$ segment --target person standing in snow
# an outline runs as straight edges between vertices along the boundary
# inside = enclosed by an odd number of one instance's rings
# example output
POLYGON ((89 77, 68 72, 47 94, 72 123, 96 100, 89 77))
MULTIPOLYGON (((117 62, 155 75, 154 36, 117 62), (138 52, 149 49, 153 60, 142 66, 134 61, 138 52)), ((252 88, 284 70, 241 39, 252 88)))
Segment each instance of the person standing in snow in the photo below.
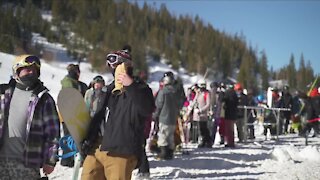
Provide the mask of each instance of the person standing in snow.
POLYGON ((17 179, 32 180, 40 178, 40 174, 39 169, 42 168, 44 174, 49 174, 53 171, 58 158, 58 140, 60 135, 59 120, 55 102, 48 90, 39 79, 41 65, 39 57, 31 55, 21 55, 16 58, 13 65, 13 77, 15 81, 11 81, 8 85, 1 87, 7 87, 0 93, 0 179, 17 179))
POLYGON ((224 146, 227 147, 235 147, 234 140, 234 125, 237 118, 237 114, 238 98, 236 93, 234 89, 233 90, 233 85, 229 85, 231 84, 227 85, 227 89, 225 92, 223 99, 224 105, 225 117, 223 121, 224 123, 224 131, 225 141, 228 143, 224 146))
MULTIPOLYGON (((126 180, 131 179, 132 171, 140 165, 140 159, 143 149, 143 142, 144 138, 143 133, 146 118, 151 115, 155 107, 152 91, 146 83, 133 76, 133 64, 130 53, 124 49, 107 54, 107 65, 110 67, 115 78, 113 82, 108 86, 112 93, 105 99, 105 105, 109 110, 109 114, 104 127, 104 131, 101 144, 92 154, 90 159, 87 157, 83 163, 82 180, 87 180, 97 179, 101 180, 106 179, 119 179, 126 180)), ((104 114, 99 112, 98 111, 91 121, 93 123, 103 120, 104 114)), ((86 142, 85 144, 90 144, 90 142, 86 142)))
POLYGON ((313 88, 315 89, 312 89, 308 97, 307 95, 302 96, 304 99, 304 108, 302 111, 305 115, 305 119, 304 126, 301 131, 300 134, 300 135, 304 136, 308 136, 312 128, 314 131, 313 137, 315 137, 320 134, 319 129, 319 118, 318 120, 316 119, 320 117, 319 107, 320 105, 320 93, 318 92, 318 88, 313 88))
MULTIPOLYGON (((79 65, 73 64, 69 64, 67 67, 68 74, 61 80, 61 84, 62 88, 74 88, 78 90, 84 96, 86 91, 88 88, 86 84, 80 81, 79 80, 80 74, 80 70, 79 65)), ((63 166, 69 167, 73 167, 74 165, 74 158, 73 156, 68 158, 63 158, 60 163, 63 166)), ((69 135, 70 135, 69 131, 63 121, 61 121, 62 125, 63 131, 64 136, 69 135)), ((70 152, 70 150, 63 150, 63 154, 66 154, 70 152)))
POLYGON ((201 141, 198 146, 200 148, 206 147, 211 148, 213 144, 209 129, 208 128, 208 114, 210 106, 211 106, 210 101, 211 101, 210 97, 210 93, 206 88, 206 83, 203 79, 198 82, 199 89, 197 90, 196 91, 196 95, 194 100, 196 105, 193 110, 193 121, 196 121, 199 125, 201 140, 201 141))
POLYGON ((160 153, 158 155, 158 159, 173 159, 173 152, 175 148, 174 136, 176 125, 177 118, 179 114, 179 102, 176 90, 173 86, 174 79, 170 76, 164 76, 162 80, 164 87, 160 90, 158 94, 155 102, 156 106, 156 110, 153 114, 153 119, 157 119, 159 122, 158 140, 157 144, 160 149, 160 153))
MULTIPOLYGON (((282 95, 279 101, 278 106, 280 108, 286 108, 291 109, 292 107, 293 102, 293 98, 290 92, 289 91, 289 85, 288 87, 287 85, 283 87, 283 90, 282 95)), ((288 132, 288 128, 290 123, 291 117, 291 111, 282 111, 282 117, 280 120, 280 131, 279 129, 280 134, 287 134, 288 132)))
MULTIPOLYGON (((245 110, 241 108, 240 107, 237 111, 237 119, 236 123, 238 138, 239 143, 242 143, 245 137, 244 136, 245 132, 244 134, 245 128, 244 130, 245 124, 243 123, 246 123, 244 117, 244 112, 245 110)), ((238 97, 238 105, 241 106, 247 106, 248 104, 248 100, 247 95, 244 94, 243 91, 242 85, 240 83, 236 83, 234 87, 234 91, 235 90, 238 97)))
POLYGON ((107 88, 105 86, 105 82, 102 76, 98 75, 99 76, 95 76, 91 82, 92 88, 88 89, 85 94, 84 99, 86 105, 89 111, 91 119, 95 114, 97 112, 101 110, 99 109, 102 109, 104 101, 104 100, 106 97, 107 88))
POLYGON ((224 93, 222 89, 224 87, 219 87, 219 83, 217 82, 212 82, 210 85, 211 91, 210 95, 211 95, 210 109, 210 113, 213 121, 211 137, 212 139, 212 143, 214 144, 217 131, 218 127, 219 127, 220 140, 220 144, 224 144, 224 138, 222 132, 221 125, 220 127, 221 117, 221 106, 222 102, 221 101, 224 93))

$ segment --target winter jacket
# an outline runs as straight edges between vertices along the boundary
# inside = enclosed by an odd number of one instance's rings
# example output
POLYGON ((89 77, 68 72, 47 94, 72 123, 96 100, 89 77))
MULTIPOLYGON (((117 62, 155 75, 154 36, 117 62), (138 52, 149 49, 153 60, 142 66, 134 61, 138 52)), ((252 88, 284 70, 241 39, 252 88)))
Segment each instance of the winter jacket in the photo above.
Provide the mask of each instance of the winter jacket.
POLYGON ((71 77, 67 75, 68 76, 66 76, 61 80, 61 84, 62 88, 66 88, 71 87, 79 90, 84 97, 86 91, 88 88, 86 84, 82 82, 72 78, 71 77))
MULTIPOLYGON (((110 111, 106 124, 101 146, 101 150, 116 154, 125 155, 135 155, 139 160, 141 155, 143 146, 144 137, 143 133, 146 118, 151 115, 155 107, 154 102, 152 91, 145 83, 139 80, 135 79, 133 83, 129 86, 125 87, 125 91, 119 95, 114 94, 110 94, 107 105, 110 111)), ((112 83, 114 88, 114 81, 113 83, 112 83)))
POLYGON ((196 106, 194 107, 193 116, 193 120, 196 121, 207 121, 208 119, 208 112, 211 105, 210 104, 211 99, 210 98, 210 92, 208 90, 204 90, 199 92, 198 93, 195 98, 196 106), (198 110, 198 111, 196 110, 197 108, 198 110))
MULTIPOLYGON (((287 108, 291 109, 292 108, 293 100, 292 95, 289 93, 285 93, 281 98, 279 101, 278 106, 278 107, 283 108, 287 108)), ((291 113, 291 111, 284 111, 282 112, 285 118, 290 119, 291 113)))
POLYGON ((185 101, 186 101, 186 97, 183 86, 181 79, 178 79, 174 81, 173 86, 174 87, 176 91, 176 95, 178 99, 179 110, 181 110, 185 101))
POLYGON ((225 119, 228 120, 236 120, 237 118, 237 113, 238 107, 237 109, 238 103, 238 98, 236 92, 232 89, 228 89, 225 93, 223 98, 225 113, 225 119))
POLYGON ((306 116, 307 120, 311 120, 319 117, 319 106, 320 108, 319 99, 320 97, 308 97, 305 105, 306 107, 306 116))
MULTIPOLYGON (((60 134, 60 130, 58 114, 56 108, 55 102, 51 95, 49 94, 47 89, 41 84, 39 87, 34 90, 29 104, 27 117, 26 134, 25 136, 26 142, 23 155, 23 162, 26 167, 35 168, 40 168, 44 164, 55 165, 57 158, 58 141, 60 134)), ((3 144, 4 132, 7 127, 8 120, 9 114, 9 109, 11 100, 15 86, 10 86, 4 93, 0 94, 0 143, 1 141, 0 149, 3 144)))
POLYGON ((153 115, 154 120, 155 119, 159 119, 159 123, 165 124, 168 125, 175 125, 179 114, 180 102, 180 97, 177 96, 176 89, 171 85, 165 85, 159 92, 155 102, 156 106, 156 109, 153 115))
MULTIPOLYGON (((246 94, 245 96, 245 94, 241 92, 242 93, 237 94, 238 96, 238 106, 247 106, 248 104, 248 99, 246 94)), ((244 109, 242 108, 240 108, 237 110, 237 114, 238 118, 243 118, 244 116, 244 109)))
POLYGON ((96 112, 101 111, 99 110, 103 108, 105 97, 106 99, 106 87, 103 87, 99 93, 98 93, 92 88, 87 90, 84 97, 85 103, 90 113, 90 116, 93 117, 96 112))

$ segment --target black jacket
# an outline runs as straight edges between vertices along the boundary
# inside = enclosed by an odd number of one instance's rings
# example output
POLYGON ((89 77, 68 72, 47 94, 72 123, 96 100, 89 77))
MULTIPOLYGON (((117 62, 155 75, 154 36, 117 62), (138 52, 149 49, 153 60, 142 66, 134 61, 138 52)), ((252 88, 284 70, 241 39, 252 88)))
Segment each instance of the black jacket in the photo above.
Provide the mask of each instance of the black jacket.
POLYGON ((155 108, 153 95, 151 90, 148 85, 141 81, 135 80, 130 86, 126 87, 124 92, 120 95, 111 94, 108 100, 107 106, 110 110, 109 116, 106 123, 103 137, 101 147, 101 151, 107 151, 110 153, 121 155, 136 155, 138 160, 139 159, 143 146, 142 146, 144 137, 143 135, 145 122, 146 118, 150 116, 155 108))
POLYGON ((235 120, 237 119, 237 115, 238 107, 237 109, 238 103, 238 98, 236 92, 232 89, 228 89, 225 93, 223 99, 223 100, 225 103, 224 107, 225 109, 225 119, 228 120, 235 120))

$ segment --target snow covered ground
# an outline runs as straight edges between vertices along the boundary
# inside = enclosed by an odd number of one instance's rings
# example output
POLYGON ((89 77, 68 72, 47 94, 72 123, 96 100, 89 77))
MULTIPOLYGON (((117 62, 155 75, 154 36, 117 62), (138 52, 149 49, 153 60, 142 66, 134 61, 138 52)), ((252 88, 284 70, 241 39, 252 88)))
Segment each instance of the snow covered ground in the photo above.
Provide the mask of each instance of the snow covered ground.
MULTIPOLYGON (((174 159, 169 161, 159 161, 155 159, 153 154, 148 153, 150 164, 151 179, 269 179, 304 179, 308 180, 313 179, 319 179, 320 175, 320 154, 319 149, 320 141, 320 137, 309 138, 309 145, 305 146, 305 139, 294 134, 279 136, 279 141, 273 140, 264 141, 264 137, 258 133, 254 142, 250 141, 246 143, 236 144, 236 148, 232 149, 227 149, 219 145, 218 142, 210 149, 206 148, 200 149, 196 148, 196 144, 189 144, 187 150, 191 153, 187 156, 180 153, 176 153, 174 159)), ((66 68, 67 62, 48 64, 42 61, 41 79, 47 87, 48 87, 55 100, 61 87, 59 82, 66 74, 66 68)), ((0 83, 7 83, 12 73, 11 67, 15 56, 2 53, 0 53, 0 83)), ((158 86, 158 81, 163 72, 171 69, 166 65, 153 62, 149 62, 152 81, 148 83, 152 89, 156 90, 158 86)), ((71 179, 72 173, 72 168, 63 167, 58 164, 53 173, 49 175, 49 179, 56 180, 66 180, 71 179)), ((83 63, 80 65, 81 71, 81 80, 88 84, 97 73, 91 71, 90 65, 83 63)), ((187 87, 202 77, 195 76, 191 77, 185 74, 180 74, 187 87)), ((110 74, 102 74, 108 83, 113 78, 110 74)), ((135 179, 135 175, 136 171, 134 171, 132 179, 135 179)))
MULTIPOLYGON (((148 153, 149 157, 150 167, 151 179, 178 179, 182 180, 189 179, 267 179, 265 180, 276 179, 305 180, 315 180, 320 178, 320 154, 319 152, 320 138, 311 138, 308 146, 304 146, 304 138, 297 137, 296 135, 287 135, 283 136, 279 136, 279 141, 263 141, 264 137, 258 136, 255 142, 249 142, 241 144, 237 144, 235 149, 227 149, 215 143, 212 149, 204 148, 198 149, 194 143, 188 146, 189 155, 183 155, 177 152, 173 160, 165 161, 160 161, 155 159, 153 154, 148 153)), ((71 179, 72 172, 72 168, 63 167, 58 165, 53 173, 48 177, 57 180, 71 179)), ((132 180, 136 179, 135 176, 136 170, 134 170, 132 180)))

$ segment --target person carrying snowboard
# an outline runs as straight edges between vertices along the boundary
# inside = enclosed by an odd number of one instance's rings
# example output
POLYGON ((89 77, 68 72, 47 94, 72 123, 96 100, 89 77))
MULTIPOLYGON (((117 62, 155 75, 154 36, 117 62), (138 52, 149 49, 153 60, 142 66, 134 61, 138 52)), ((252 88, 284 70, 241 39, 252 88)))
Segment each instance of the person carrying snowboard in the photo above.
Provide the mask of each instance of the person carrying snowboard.
MULTIPOLYGON (((62 88, 74 88, 78 90, 84 96, 86 91, 88 88, 86 84, 79 80, 80 74, 80 70, 79 65, 73 64, 69 64, 67 67, 68 74, 60 81, 62 88)), ((72 156, 73 157, 63 158, 61 159, 60 164, 63 166, 70 167, 74 167, 74 157, 72 156)), ((61 121, 62 125, 63 131, 64 136, 69 135, 70 135, 70 133, 63 121, 61 121)), ((66 149, 63 150, 63 155, 64 155, 70 152, 72 150, 66 149)))
POLYGON ((58 140, 60 135, 59 122, 59 117, 56 108, 55 102, 48 90, 39 79, 41 65, 39 57, 31 55, 21 55, 16 58, 13 65, 13 77, 15 81, 10 81, 6 89, 3 89, 0 95, 0 179, 17 179, 32 180, 40 178, 39 168, 42 168, 44 174, 49 174, 53 171, 57 161, 58 149, 58 140))

